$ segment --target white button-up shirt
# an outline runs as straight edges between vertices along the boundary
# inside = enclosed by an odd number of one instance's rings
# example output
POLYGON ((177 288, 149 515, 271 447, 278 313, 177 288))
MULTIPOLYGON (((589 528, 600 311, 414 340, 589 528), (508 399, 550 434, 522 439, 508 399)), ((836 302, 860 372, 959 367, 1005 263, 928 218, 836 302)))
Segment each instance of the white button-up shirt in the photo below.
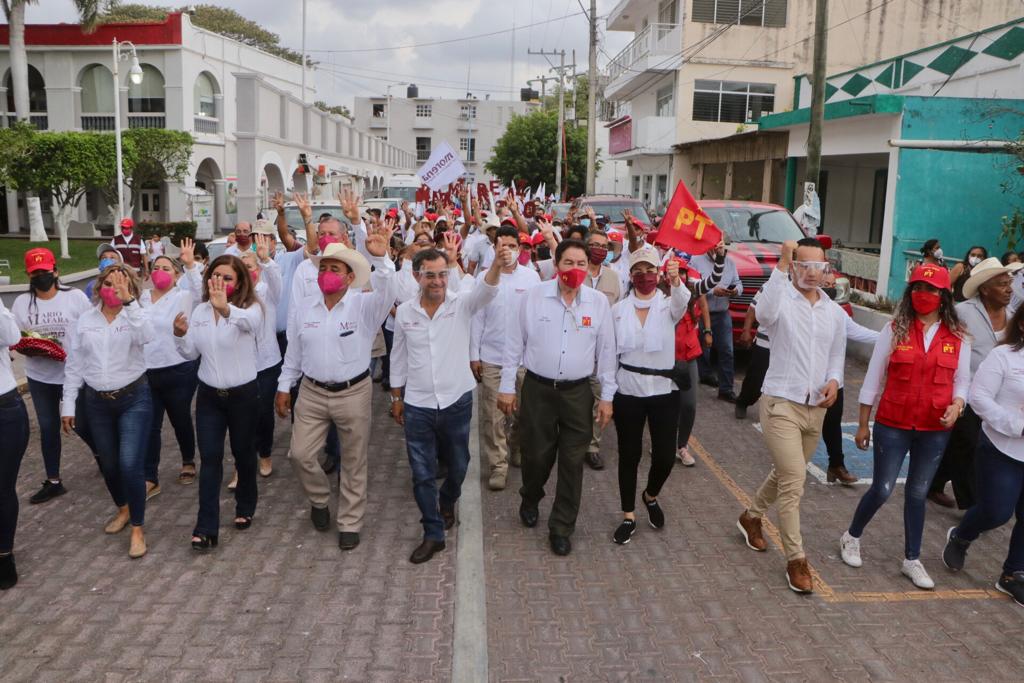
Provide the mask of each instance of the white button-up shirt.
POLYGON ((0 354, 0 395, 8 393, 16 388, 17 382, 12 371, 10 354, 5 348, 17 344, 21 337, 20 331, 14 315, 8 310, 1 300, 0 302, 0 344, 4 349, 0 354))
POLYGON ((200 381, 215 389, 227 389, 248 384, 256 379, 256 337, 263 323, 263 308, 258 302, 245 309, 229 304, 230 314, 228 318, 215 317, 214 309, 208 301, 198 305, 192 313, 187 334, 183 337, 174 337, 179 351, 187 359, 201 358, 198 374, 200 381))
POLYGON ((846 313, 820 289, 817 303, 812 305, 790 281, 787 273, 775 269, 763 288, 755 310, 758 323, 771 328, 770 361, 762 389, 764 394, 802 404, 818 405, 823 399, 823 390, 828 381, 835 380, 839 386, 843 385, 846 342, 846 313))
POLYGON ((108 322, 99 305, 82 313, 71 329, 63 390, 62 416, 70 417, 75 415, 75 402, 83 383, 97 391, 113 391, 129 385, 146 372, 144 345, 152 340, 154 334, 152 324, 140 305, 136 302, 123 307, 112 322, 108 322))
MULTIPOLYGON (((395 278, 395 301, 394 303, 396 307, 409 300, 419 295, 419 285, 415 278, 412 269, 412 259, 408 258, 403 261, 402 266, 395 278)), ((395 329, 395 316, 390 314, 385 322, 385 329, 392 331, 395 329)))
MULTIPOLYGON (((472 319, 476 312, 492 301, 498 292, 498 288, 481 281, 467 291, 453 294, 449 288, 444 301, 431 317, 423 310, 419 296, 404 303, 397 309, 395 333, 391 359, 391 376, 390 383, 393 388, 405 387, 405 403, 420 408, 444 409, 456 402, 461 396, 475 387, 476 382, 469 367, 469 347, 472 319)), ((458 268, 449 271, 449 278, 457 277, 458 268)))
POLYGON ((370 263, 376 267, 371 276, 372 292, 348 291, 331 310, 325 306, 323 293, 305 300, 291 318, 288 334, 289 341, 277 390, 286 393, 303 375, 324 383, 341 383, 352 379, 368 369, 373 342, 382 323, 394 302, 395 280, 393 263, 387 258, 371 256, 370 263))
POLYGON ((995 447, 1007 456, 1019 461, 1024 461, 1024 351, 1014 351, 1012 346, 1002 345, 996 347, 980 365, 975 376, 969 392, 969 402, 973 410, 983 419, 982 429, 995 447))
MULTIPOLYGON (((171 367, 188 361, 179 351, 174 336, 174 320, 179 313, 189 316, 193 309, 193 298, 189 286, 174 286, 154 303, 152 299, 152 290, 144 290, 138 299, 153 328, 154 336, 144 348, 147 369, 157 369, 171 367)), ((185 278, 179 278, 179 284, 185 281, 185 278)))
POLYGON ((520 366, 544 378, 559 381, 568 381, 586 378, 594 374, 596 364, 597 377, 601 383, 601 400, 612 401, 616 390, 616 348, 614 326, 607 297, 597 290, 584 286, 579 288, 571 306, 566 306, 560 294, 558 280, 551 280, 534 287, 522 297, 519 313, 510 321, 501 378, 500 393, 515 394, 515 378, 520 366))
POLYGON ((292 286, 296 269, 306 258, 304 246, 300 245, 297 250, 279 253, 273 257, 280 270, 282 278, 282 289, 281 298, 277 308, 275 328, 276 332, 286 332, 290 307, 292 286))
MULTIPOLYGON (((494 365, 501 365, 503 361, 507 327, 510 319, 517 315, 521 298, 525 293, 540 283, 540 278, 536 271, 526 266, 518 265, 512 273, 501 273, 498 287, 499 292, 496 298, 474 316, 471 334, 470 361, 481 361, 494 365)), ((485 271, 476 277, 480 281, 486 275, 485 271)))
POLYGON ((257 370, 261 371, 276 366, 282 359, 276 337, 276 328, 277 308, 280 303, 283 285, 281 270, 274 260, 270 260, 266 263, 260 262, 261 270, 260 279, 255 288, 257 298, 263 303, 264 309, 263 321, 256 338, 257 348, 257 370))
MULTIPOLYGON (((671 287, 671 296, 667 297, 659 291, 648 301, 650 305, 644 325, 640 324, 636 303, 640 300, 632 293, 612 308, 617 349, 620 363, 640 368, 670 370, 675 366, 675 328, 685 313, 690 299, 690 290, 681 282, 679 287, 671 287)), ((640 374, 618 367, 616 378, 619 393, 637 397, 648 397, 669 394, 676 389, 673 380, 662 376, 640 374)))

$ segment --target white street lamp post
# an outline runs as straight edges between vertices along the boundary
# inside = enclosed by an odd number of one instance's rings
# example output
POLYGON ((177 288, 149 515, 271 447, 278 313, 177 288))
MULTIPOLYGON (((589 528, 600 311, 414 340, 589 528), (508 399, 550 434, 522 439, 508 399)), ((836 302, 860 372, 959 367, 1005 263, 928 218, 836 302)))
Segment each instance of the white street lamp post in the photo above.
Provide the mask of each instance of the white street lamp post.
POLYGON ((120 222, 124 217, 124 209, 123 188, 124 184, 123 171, 120 108, 120 92, 119 63, 123 60, 127 60, 130 53, 131 63, 129 74, 131 82, 136 85, 140 85, 143 80, 143 73, 134 44, 128 41, 117 42, 116 38, 112 41, 113 59, 114 103, 116 156, 117 176, 118 210, 117 226, 115 226, 116 234, 120 234, 120 222))

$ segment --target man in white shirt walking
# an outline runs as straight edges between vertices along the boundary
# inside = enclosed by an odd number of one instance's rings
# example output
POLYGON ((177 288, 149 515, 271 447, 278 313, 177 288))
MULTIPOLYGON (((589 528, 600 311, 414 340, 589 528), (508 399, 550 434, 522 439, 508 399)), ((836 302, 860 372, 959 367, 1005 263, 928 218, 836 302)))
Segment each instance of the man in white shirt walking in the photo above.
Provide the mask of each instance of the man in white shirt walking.
POLYGON ((455 295, 447 290, 449 278, 459 278, 461 273, 456 260, 455 241, 451 239, 451 252, 447 255, 435 249, 420 251, 413 259, 413 271, 420 288, 420 296, 398 306, 391 360, 392 417, 405 428, 407 452, 412 472, 414 495, 422 516, 424 539, 409 558, 412 563, 423 563, 445 548, 445 531, 455 524, 455 509, 469 462, 469 436, 475 380, 469 366, 469 347, 472 316, 497 296, 501 265, 512 264, 513 254, 504 246, 482 281, 455 295), (448 461, 448 475, 438 493, 436 478, 438 447, 444 450, 448 461))
POLYGON ((557 278, 532 288, 523 298, 518 314, 510 320, 498 399, 501 411, 510 414, 517 408, 515 384, 519 366, 527 368, 522 388, 522 407, 519 418, 523 450, 520 518, 526 527, 537 526, 538 506, 553 465, 558 461, 558 483, 549 523, 549 542, 555 555, 569 555, 581 497, 584 458, 593 433, 594 399, 589 380, 594 372, 601 385, 596 421, 602 429, 612 418, 612 403, 616 390, 616 351, 614 327, 607 296, 595 289, 582 286, 587 275, 588 257, 586 246, 580 240, 568 239, 560 242, 555 252, 557 278))
MULTIPOLYGON (((506 425, 506 416, 498 410, 497 403, 508 321, 517 314, 522 296, 541 281, 534 269, 521 265, 516 259, 511 266, 502 266, 497 297, 473 317, 470 354, 471 367, 481 383, 480 402, 480 452, 485 455, 490 466, 489 486, 490 490, 503 490, 506 484, 510 453, 509 434, 506 425)), ((496 240, 497 248, 506 247, 517 257, 519 253, 519 232, 508 225, 497 230, 496 240)))
POLYGON ((797 593, 812 593, 813 582, 802 544, 799 507, 806 476, 806 465, 818 445, 827 408, 835 402, 843 379, 846 343, 845 312, 820 289, 831 268, 817 239, 805 238, 798 242, 788 241, 783 244, 780 261, 762 290, 756 310, 758 323, 771 329, 771 355, 760 404, 762 430, 774 464, 772 471, 758 490, 750 508, 742 513, 737 524, 750 548, 757 551, 768 550, 762 531, 762 519, 769 506, 778 502, 780 531, 787 562, 788 586, 797 593))

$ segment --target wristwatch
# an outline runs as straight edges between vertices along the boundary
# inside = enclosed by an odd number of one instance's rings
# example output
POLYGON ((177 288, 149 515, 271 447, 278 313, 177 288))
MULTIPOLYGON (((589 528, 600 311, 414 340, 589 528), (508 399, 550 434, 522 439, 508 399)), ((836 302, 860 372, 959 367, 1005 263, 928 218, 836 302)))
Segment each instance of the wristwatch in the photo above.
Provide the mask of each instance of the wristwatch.
POLYGON ((391 405, 392 404, 403 402, 403 400, 404 400, 402 396, 398 396, 390 395, 389 397, 391 405))

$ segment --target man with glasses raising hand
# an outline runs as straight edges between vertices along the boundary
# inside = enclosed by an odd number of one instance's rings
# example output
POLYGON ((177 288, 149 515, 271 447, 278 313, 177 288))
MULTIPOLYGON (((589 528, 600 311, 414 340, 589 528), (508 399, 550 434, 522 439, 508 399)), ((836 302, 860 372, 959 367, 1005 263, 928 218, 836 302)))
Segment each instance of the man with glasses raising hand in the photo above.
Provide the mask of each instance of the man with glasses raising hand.
POLYGON ((806 464, 814 453, 821 434, 826 409, 836 401, 843 377, 846 341, 844 311, 820 289, 831 269, 821 245, 815 238, 805 238, 798 242, 788 241, 783 244, 780 261, 762 290, 755 313, 760 325, 772 328, 769 367, 763 384, 760 411, 762 430, 774 464, 772 471, 756 493, 753 503, 740 517, 737 525, 751 549, 764 552, 768 548, 762 530, 762 518, 769 506, 778 502, 779 526, 787 562, 788 586, 797 593, 812 593, 813 583, 802 545, 799 507, 806 475, 806 464))
POLYGON ((452 236, 445 234, 446 254, 433 248, 417 252, 412 260, 413 273, 420 288, 419 295, 400 305, 396 313, 390 372, 392 416, 405 430, 407 453, 412 471, 414 495, 422 516, 424 539, 409 558, 412 563, 424 563, 445 548, 445 531, 456 523, 455 509, 469 462, 469 436, 475 380, 469 365, 471 326, 473 315, 497 296, 501 267, 513 265, 515 257, 507 245, 503 246, 481 282, 467 281, 467 289, 448 291, 449 280, 462 277, 457 260, 457 243, 452 236), (435 479, 439 446, 448 458, 448 474, 439 492, 435 479))

